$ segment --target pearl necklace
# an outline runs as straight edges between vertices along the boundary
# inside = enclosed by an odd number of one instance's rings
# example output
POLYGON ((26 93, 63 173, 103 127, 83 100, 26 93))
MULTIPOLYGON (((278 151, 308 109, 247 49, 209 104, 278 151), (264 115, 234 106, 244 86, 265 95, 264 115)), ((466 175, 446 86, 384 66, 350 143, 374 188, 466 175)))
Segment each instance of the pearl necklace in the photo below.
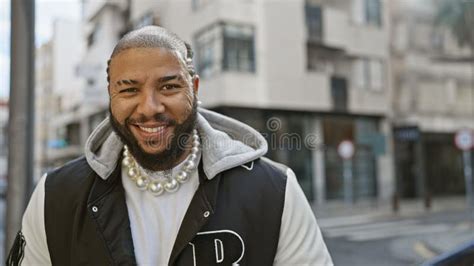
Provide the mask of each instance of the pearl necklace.
POLYGON ((153 196, 158 196, 166 192, 171 193, 175 192, 179 189, 179 185, 185 183, 189 180, 192 171, 196 169, 197 165, 196 159, 197 160, 200 144, 199 136, 196 129, 193 130, 191 153, 183 164, 181 169, 176 176, 169 176, 165 181, 152 179, 143 174, 134 158, 132 157, 128 148, 125 144, 124 148, 122 165, 127 168, 127 175, 135 184, 140 190, 149 191, 153 196))

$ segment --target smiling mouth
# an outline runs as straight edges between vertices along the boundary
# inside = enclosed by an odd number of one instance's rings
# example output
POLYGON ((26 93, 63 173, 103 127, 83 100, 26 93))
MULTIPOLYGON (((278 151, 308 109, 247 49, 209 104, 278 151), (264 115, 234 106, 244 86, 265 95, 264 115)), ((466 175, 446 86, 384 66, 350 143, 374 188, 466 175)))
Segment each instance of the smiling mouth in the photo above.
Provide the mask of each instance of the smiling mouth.
POLYGON ((147 124, 131 124, 131 125, 137 135, 138 134, 142 139, 157 138, 161 138, 165 136, 167 134, 170 124, 166 123, 151 123, 147 124))
POLYGON ((165 125, 156 127, 146 127, 137 125, 137 126, 140 130, 145 132, 148 133, 157 133, 165 130, 166 126, 165 125))

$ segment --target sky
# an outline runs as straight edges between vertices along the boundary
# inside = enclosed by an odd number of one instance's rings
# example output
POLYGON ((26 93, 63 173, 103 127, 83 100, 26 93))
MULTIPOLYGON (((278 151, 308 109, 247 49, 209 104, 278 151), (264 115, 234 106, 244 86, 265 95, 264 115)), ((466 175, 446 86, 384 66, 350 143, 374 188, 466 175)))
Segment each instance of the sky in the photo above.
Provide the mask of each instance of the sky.
MULTIPOLYGON (((54 20, 58 18, 72 20, 80 20, 80 0, 36 0, 36 27, 35 42, 37 47, 46 42, 52 37, 53 25, 54 20)), ((0 99, 8 98, 9 92, 9 86, 10 50, 10 0, 0 0, 0 99)))

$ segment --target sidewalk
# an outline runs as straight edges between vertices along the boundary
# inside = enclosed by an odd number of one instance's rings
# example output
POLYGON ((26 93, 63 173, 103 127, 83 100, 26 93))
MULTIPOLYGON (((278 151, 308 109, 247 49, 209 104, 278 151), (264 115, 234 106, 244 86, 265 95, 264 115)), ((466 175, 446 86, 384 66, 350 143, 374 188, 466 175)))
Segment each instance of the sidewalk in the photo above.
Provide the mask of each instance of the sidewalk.
POLYGON ((444 223, 448 225, 448 230, 436 233, 416 234, 406 236, 392 239, 389 250, 395 257, 402 258, 414 262, 418 265, 443 253, 451 251, 469 241, 474 240, 474 223, 469 220, 465 197, 452 197, 448 198, 437 198, 433 199, 430 210, 425 209, 424 204, 422 200, 404 200, 400 202, 400 207, 398 212, 393 212, 391 202, 378 203, 368 202, 360 202, 349 206, 341 202, 332 202, 328 203, 323 206, 313 206, 319 225, 323 228, 330 226, 344 226, 354 224, 358 224, 380 222, 394 220, 417 219, 428 222, 432 219, 438 219, 434 216, 449 218, 449 213, 459 213, 466 212, 462 219, 458 219, 455 217, 444 223))
POLYGON ((400 200, 399 209, 396 213, 393 210, 391 201, 378 202, 370 201, 362 201, 349 205, 341 201, 328 202, 320 205, 313 205, 313 211, 316 215, 317 219, 357 216, 363 215, 373 217, 414 217, 427 214, 446 211, 459 211, 466 210, 466 201, 465 197, 447 197, 443 198, 434 198, 431 204, 431 208, 427 210, 424 205, 423 199, 409 200, 400 200))

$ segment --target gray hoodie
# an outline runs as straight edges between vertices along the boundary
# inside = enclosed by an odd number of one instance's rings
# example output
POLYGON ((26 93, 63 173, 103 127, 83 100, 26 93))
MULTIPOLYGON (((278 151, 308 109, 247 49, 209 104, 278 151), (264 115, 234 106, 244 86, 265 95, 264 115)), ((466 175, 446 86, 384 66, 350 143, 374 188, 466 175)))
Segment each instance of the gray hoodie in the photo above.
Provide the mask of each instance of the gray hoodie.
MULTIPOLYGON (((204 171, 210 180, 219 173, 232 168, 252 161, 263 156, 267 151, 267 144, 263 136, 251 127, 236 120, 205 109, 199 108, 197 119, 197 128, 200 134, 202 145, 202 158, 204 171)), ((104 179, 110 175, 115 168, 122 149, 123 145, 117 134, 113 131, 108 117, 94 130, 88 139, 85 146, 85 155, 89 164, 96 173, 104 179)))

